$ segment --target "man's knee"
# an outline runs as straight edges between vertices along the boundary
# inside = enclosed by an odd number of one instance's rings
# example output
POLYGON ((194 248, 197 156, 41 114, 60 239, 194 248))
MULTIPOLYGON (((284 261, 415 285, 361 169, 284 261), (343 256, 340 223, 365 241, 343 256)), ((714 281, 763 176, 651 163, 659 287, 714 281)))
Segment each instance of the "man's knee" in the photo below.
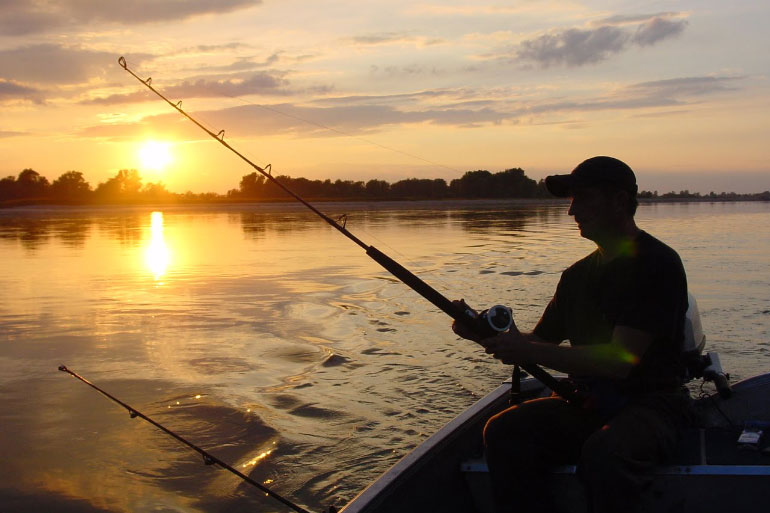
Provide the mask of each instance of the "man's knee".
POLYGON ((506 410, 491 418, 487 423, 484 430, 484 444, 488 454, 498 452, 520 461, 527 461, 535 465, 546 465, 550 462, 560 462, 575 461, 577 457, 577 450, 586 436, 581 434, 587 429, 583 417, 564 401, 550 398, 545 398, 526 402, 506 410))
POLYGON ((610 425, 605 425, 590 436, 584 443, 581 449, 579 466, 581 476, 586 482, 600 485, 604 488, 617 488, 618 492, 622 491, 627 492, 629 487, 637 490, 646 480, 649 472, 658 460, 654 445, 650 440, 640 440, 633 437, 630 433, 615 429, 610 425))
POLYGON ((484 445, 495 444, 502 441, 523 441, 532 440, 537 434, 549 428, 549 418, 554 415, 553 411, 561 407, 560 402, 547 398, 528 401, 507 409, 490 418, 484 429, 484 445))
POLYGON ((675 423, 666 416, 647 408, 637 408, 628 410, 592 434, 583 445, 581 452, 581 464, 588 469, 615 471, 620 470, 641 471, 648 470, 654 465, 661 462, 672 449, 676 442, 678 433, 675 423))
POLYGON ((594 476, 610 474, 616 469, 620 462, 615 440, 611 433, 609 426, 605 425, 589 437, 584 443, 581 449, 580 458, 580 466, 586 476, 594 476))
POLYGON ((518 406, 504 411, 494 416, 488 420, 484 428, 483 435, 484 445, 489 448, 499 447, 502 445, 509 447, 524 439, 527 433, 532 431, 531 426, 527 427, 521 418, 522 416, 518 406))

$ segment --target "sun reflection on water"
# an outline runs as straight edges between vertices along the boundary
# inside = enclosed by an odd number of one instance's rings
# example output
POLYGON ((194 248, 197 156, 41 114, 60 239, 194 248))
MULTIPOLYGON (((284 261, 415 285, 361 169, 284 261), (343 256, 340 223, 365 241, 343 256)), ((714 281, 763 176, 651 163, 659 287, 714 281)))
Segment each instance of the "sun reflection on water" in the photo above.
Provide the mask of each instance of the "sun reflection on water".
POLYGON ((164 225, 162 212, 157 211, 151 213, 150 238, 149 243, 145 252, 145 262, 147 267, 154 276, 155 281, 158 281, 165 275, 171 259, 171 253, 164 239, 164 225))
MULTIPOLYGON (((254 457, 249 461, 241 465, 243 469, 251 466, 256 466, 261 461, 268 457, 276 448, 270 448, 272 449, 267 449, 263 451, 259 454, 254 457)), ((277 443, 273 442, 273 446, 277 443)))

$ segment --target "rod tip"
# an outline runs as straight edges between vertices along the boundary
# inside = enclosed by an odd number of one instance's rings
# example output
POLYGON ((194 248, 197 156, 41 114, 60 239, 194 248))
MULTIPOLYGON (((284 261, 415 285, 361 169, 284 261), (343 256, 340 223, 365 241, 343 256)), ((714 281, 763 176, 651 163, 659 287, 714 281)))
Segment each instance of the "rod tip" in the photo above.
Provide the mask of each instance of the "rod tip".
POLYGON ((62 364, 58 368, 59 371, 67 372, 68 370, 66 366, 62 364))

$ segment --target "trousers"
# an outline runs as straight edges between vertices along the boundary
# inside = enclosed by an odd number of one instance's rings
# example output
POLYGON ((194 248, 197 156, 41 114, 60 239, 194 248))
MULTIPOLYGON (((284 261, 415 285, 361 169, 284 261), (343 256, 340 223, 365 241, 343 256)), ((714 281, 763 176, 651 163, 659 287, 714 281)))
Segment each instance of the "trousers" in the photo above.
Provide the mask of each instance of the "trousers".
POLYGON ((549 470, 556 465, 577 463, 579 476, 585 487, 589 511, 596 513, 638 512, 639 497, 650 481, 649 472, 653 466, 665 460, 674 450, 682 430, 691 419, 691 403, 686 392, 651 393, 633 398, 609 419, 595 411, 570 404, 558 396, 532 400, 509 408, 491 418, 484 428, 484 446, 498 513, 524 512, 528 513, 553 512, 555 508, 547 484, 549 470))

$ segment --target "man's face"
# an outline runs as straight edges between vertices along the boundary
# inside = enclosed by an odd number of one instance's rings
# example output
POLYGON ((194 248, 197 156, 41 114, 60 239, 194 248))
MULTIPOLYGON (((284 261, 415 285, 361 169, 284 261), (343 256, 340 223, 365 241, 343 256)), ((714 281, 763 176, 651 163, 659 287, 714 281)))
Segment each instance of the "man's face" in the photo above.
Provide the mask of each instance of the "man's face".
POLYGON ((579 187, 574 190, 568 214, 573 216, 580 230, 581 236, 593 241, 598 242, 612 236, 619 220, 617 205, 612 195, 597 187, 579 187))

